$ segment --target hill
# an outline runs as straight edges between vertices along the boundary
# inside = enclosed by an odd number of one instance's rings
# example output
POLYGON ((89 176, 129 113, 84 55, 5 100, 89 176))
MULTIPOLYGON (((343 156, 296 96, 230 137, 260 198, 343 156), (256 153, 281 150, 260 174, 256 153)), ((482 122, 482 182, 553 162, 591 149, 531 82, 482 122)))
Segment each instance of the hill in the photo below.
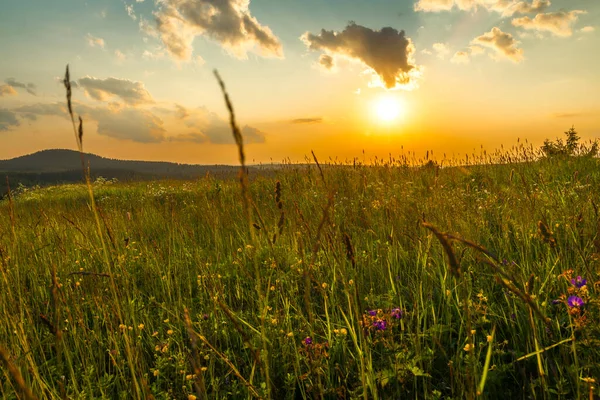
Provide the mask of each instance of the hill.
MULTIPOLYGON (((80 182, 83 178, 80 154, 76 151, 61 149, 54 149, 41 151, 7 160, 0 160, 0 198, 7 193, 6 177, 14 189, 20 184, 25 186, 46 185, 80 182)), ((132 180, 169 179, 192 179, 209 174, 219 178, 235 177, 238 171, 238 166, 218 165, 198 165, 163 162, 156 162, 121 160, 107 158, 86 152, 84 156, 85 162, 90 168, 92 179, 102 176, 107 179, 132 180)))

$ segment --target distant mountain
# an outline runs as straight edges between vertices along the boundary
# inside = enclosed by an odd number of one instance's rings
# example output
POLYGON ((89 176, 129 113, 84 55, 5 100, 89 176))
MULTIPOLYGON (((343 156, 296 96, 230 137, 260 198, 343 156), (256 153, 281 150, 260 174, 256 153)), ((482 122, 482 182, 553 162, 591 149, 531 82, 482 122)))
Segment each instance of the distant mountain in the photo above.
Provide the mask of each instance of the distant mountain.
MULTIPOLYGON (((0 160, 0 198, 7 193, 6 176, 10 182, 11 188, 15 188, 20 183, 26 186, 81 182, 83 177, 80 153, 72 150, 53 149, 40 151, 35 153, 7 160, 0 160)), ((208 173, 213 176, 220 178, 235 177, 240 167, 224 165, 197 165, 160 162, 132 161, 111 159, 87 153, 84 156, 86 168, 89 164, 92 179, 101 176, 108 179, 116 178, 120 180, 144 180, 165 178, 180 179, 191 179, 204 176, 208 173)))

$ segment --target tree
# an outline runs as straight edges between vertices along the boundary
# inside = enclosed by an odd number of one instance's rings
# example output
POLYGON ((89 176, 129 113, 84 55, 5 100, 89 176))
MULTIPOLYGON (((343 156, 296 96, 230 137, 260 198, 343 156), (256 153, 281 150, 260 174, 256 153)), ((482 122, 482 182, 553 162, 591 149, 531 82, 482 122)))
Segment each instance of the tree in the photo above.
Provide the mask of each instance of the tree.
POLYGON ((545 140, 541 148, 546 157, 563 156, 580 156, 595 157, 599 151, 599 146, 597 140, 594 140, 589 147, 579 143, 580 138, 573 125, 569 130, 564 133, 566 137, 566 142, 559 138, 555 141, 545 140))

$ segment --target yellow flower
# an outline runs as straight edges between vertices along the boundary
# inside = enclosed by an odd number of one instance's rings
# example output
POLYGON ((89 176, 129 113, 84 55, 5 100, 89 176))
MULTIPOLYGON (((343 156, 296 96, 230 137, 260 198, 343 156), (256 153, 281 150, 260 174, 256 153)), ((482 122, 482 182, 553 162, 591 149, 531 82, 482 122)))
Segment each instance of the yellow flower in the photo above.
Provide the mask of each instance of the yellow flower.
POLYGON ((195 400, 198 398, 194 395, 189 394, 191 395, 188 396, 188 400, 195 400))
POLYGON ((145 326, 143 323, 141 323, 138 325, 138 329, 143 330, 145 326))
POLYGON ((194 377, 190 374, 188 375, 186 375, 186 380, 192 380, 193 378, 194 377))
POLYGON ((287 333, 287 337, 293 337, 294 335, 294 333, 290 331, 291 332, 287 333))
POLYGON ((323 289, 327 289, 328 285, 327 283, 322 283, 322 285, 321 285, 323 289))
POLYGON ((354 282, 351 278, 348 282, 349 285, 352 286, 354 285, 354 282))
POLYGON ((169 323, 169 319, 168 318, 163 321, 165 323, 169 323))
POLYGON ((156 378, 159 374, 159 370, 154 370, 153 373, 153 374, 156 378))
POLYGON ((487 342, 491 342, 493 337, 491 336, 493 335, 487 335, 487 342))
POLYGON ((473 346, 471 344, 467 343, 463 349, 464 351, 468 352, 472 350, 473 348, 473 346))
POLYGON ((347 335, 347 331, 346 328, 341 328, 339 331, 339 332, 342 336, 346 336, 347 335))
POLYGON ((171 335, 175 332, 172 330, 168 330, 167 333, 169 335, 171 335))

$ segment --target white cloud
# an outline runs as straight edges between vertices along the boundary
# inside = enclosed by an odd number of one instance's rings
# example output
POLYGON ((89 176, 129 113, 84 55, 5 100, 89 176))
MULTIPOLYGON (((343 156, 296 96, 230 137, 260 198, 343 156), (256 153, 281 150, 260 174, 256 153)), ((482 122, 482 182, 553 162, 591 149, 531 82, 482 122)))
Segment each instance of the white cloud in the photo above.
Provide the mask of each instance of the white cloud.
POLYGON ((590 33, 595 31, 595 28, 592 26, 586 26, 582 28, 581 27, 580 32, 586 33, 590 33))
POLYGON ((523 60, 523 49, 517 47, 518 43, 511 34, 503 32, 499 27, 493 27, 491 31, 484 34, 474 39, 471 43, 489 48, 494 50, 497 55, 511 60, 516 63, 517 63, 523 60))
POLYGON ((438 58, 443 59, 450 53, 450 50, 446 44, 442 43, 434 43, 432 47, 433 49, 436 53, 438 58))
POLYGON ((132 18, 135 22, 137 19, 137 15, 136 17, 135 12, 133 6, 134 5, 131 5, 125 4, 125 9, 130 18, 132 18))
POLYGON ((516 13, 526 14, 527 13, 537 13, 543 11, 551 5, 550 0, 536 0, 528 1, 506 0, 418 0, 414 6, 414 11, 433 12, 449 11, 455 8, 464 11, 475 11, 481 8, 489 11, 493 11, 507 15, 512 15, 516 13))
POLYGON ((122 53, 119 49, 115 50, 115 55, 118 60, 121 61, 125 60, 126 57, 124 53, 122 53))
POLYGON ((547 31, 557 36, 566 37, 573 35, 571 25, 577 21, 579 13, 584 15, 585 11, 579 10, 574 10, 572 11, 562 11, 547 13, 537 14, 533 19, 529 17, 516 18, 511 21, 514 26, 521 27, 528 30, 532 30, 540 32, 547 31))
POLYGON ((249 8, 250 0, 161 0, 159 9, 155 14, 158 32, 170 55, 178 61, 190 61, 192 54, 192 42, 196 36, 202 36, 217 42, 231 54, 239 58, 246 58, 248 51, 252 50, 263 56, 283 58, 282 46, 279 40, 273 33, 269 27, 261 25, 256 18, 251 15, 249 8))
POLYGON ((344 57, 358 61, 367 66, 377 77, 379 81, 378 85, 384 86, 389 89, 399 87, 409 88, 414 85, 419 70, 412 59, 415 49, 411 39, 406 37, 405 32, 387 26, 377 31, 351 22, 342 32, 328 31, 324 29, 317 35, 307 32, 301 36, 301 40, 305 43, 310 50, 321 51, 330 57, 321 59, 327 66, 334 56, 344 57))
POLYGON ((88 33, 86 37, 87 42, 90 47, 95 47, 97 46, 103 49, 104 49, 105 45, 105 43, 104 39, 92 36, 92 35, 88 33))

